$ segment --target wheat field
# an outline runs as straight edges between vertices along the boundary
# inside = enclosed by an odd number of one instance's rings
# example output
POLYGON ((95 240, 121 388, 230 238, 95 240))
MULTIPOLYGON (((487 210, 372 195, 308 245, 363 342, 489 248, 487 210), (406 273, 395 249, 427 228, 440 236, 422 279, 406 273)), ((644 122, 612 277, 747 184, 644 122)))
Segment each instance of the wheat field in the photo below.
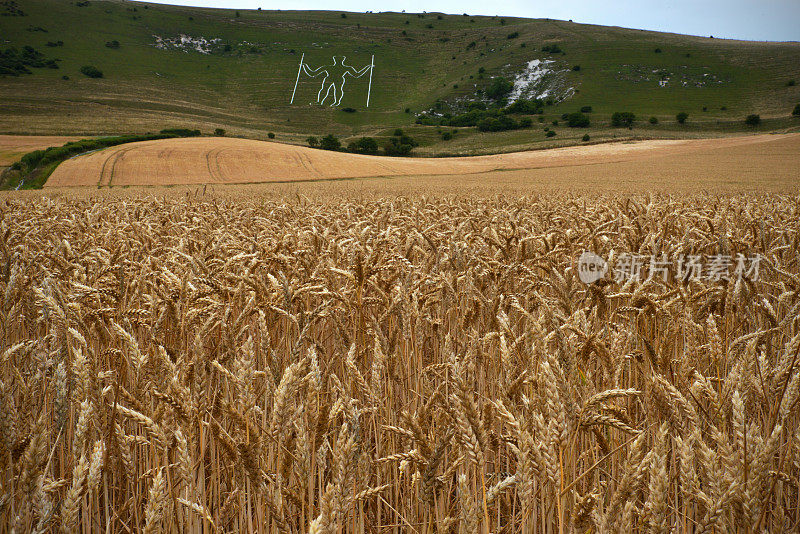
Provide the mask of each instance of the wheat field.
POLYGON ((525 197, 405 196, 370 198, 242 197, 179 195, 5 197, 1 211, 0 532, 140 532, 379 533, 796 532, 800 521, 800 373, 798 369, 800 345, 800 197, 793 195, 602 195, 552 194, 525 197), (585 249, 613 259, 622 253, 763 256, 759 279, 682 280, 676 276, 618 283, 609 279, 585 286, 576 275, 576 260, 585 249))

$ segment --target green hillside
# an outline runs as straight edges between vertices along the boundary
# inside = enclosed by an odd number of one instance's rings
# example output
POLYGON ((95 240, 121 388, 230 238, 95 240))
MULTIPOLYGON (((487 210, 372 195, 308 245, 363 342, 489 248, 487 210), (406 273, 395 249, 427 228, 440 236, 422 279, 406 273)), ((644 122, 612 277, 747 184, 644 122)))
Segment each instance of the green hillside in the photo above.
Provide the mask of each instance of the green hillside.
POLYGON ((587 25, 561 21, 437 14, 243 11, 176 7, 125 1, 3 0, 0 4, 0 47, 7 62, 24 55, 24 46, 32 47, 30 74, 0 75, 0 133, 81 134, 144 133, 171 126, 198 128, 207 133, 223 127, 229 134, 263 138, 272 131, 283 141, 301 142, 309 135, 384 135, 401 126, 422 142, 421 153, 469 152, 477 150, 502 150, 571 142, 589 132, 592 140, 630 135, 630 130, 609 127, 613 111, 630 111, 636 115, 633 134, 645 136, 694 136, 751 130, 766 131, 798 128, 800 119, 790 114, 800 99, 800 43, 744 42, 587 25), (557 77, 561 94, 549 97, 542 116, 533 115, 532 128, 496 133, 479 133, 476 128, 456 128, 453 140, 444 141, 441 134, 451 128, 415 125, 418 114, 428 110, 458 114, 500 75, 511 80, 535 59, 542 60, 557 77), (348 81, 340 108, 321 107, 315 103, 321 80, 302 76, 293 106, 289 104, 302 53, 311 67, 329 64, 333 55, 347 56, 348 64, 362 68, 376 56, 369 109, 365 107, 369 77, 348 81), (565 128, 561 114, 592 106, 590 128, 565 128), (93 79, 81 73, 82 66, 95 66, 104 76, 93 79), (743 118, 752 113, 761 115, 761 126, 746 126, 743 118), (675 123, 677 112, 690 114, 685 126, 675 123), (545 126, 559 134, 546 138, 545 126))

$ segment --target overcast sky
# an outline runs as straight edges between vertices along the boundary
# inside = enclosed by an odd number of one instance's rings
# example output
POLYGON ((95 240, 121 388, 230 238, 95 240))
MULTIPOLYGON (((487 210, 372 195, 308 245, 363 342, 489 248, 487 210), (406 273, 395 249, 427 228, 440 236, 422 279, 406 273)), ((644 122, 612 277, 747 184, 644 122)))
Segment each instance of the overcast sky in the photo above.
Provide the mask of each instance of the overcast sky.
POLYGON ((484 0, 292 0, 288 2, 284 0, 149 0, 156 3, 247 9, 260 8, 270 10, 285 8, 348 11, 400 11, 404 9, 409 12, 433 11, 458 14, 494 15, 560 19, 581 22, 687 34, 751 40, 800 41, 800 0, 613 0, 609 2, 594 0, 509 0, 488 3, 484 0))

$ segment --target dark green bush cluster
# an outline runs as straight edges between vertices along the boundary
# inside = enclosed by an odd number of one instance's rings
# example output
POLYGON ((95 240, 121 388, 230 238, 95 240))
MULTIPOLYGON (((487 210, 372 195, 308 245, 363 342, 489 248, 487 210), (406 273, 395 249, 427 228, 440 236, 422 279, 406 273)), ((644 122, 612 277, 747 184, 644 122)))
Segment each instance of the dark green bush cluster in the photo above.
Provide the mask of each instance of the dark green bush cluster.
POLYGON ((797 104, 792 113, 793 116, 800 116, 800 104, 797 104))
POLYGON ((761 120, 760 115, 756 114, 751 114, 746 117, 745 122, 747 125, 752 126, 758 126, 761 122, 761 120))
POLYGON ((48 41, 46 44, 47 47, 55 48, 56 47, 63 47, 65 43, 61 40, 57 41, 48 41))
POLYGON ((86 65, 80 68, 80 72, 84 75, 90 78, 103 78, 103 72, 96 67, 90 65, 86 65))
POLYGON ((471 103, 467 112, 457 115, 444 114, 440 117, 422 115, 417 118, 417 123, 427 125, 461 127, 477 127, 480 131, 491 132, 504 131, 530 127, 533 121, 527 117, 517 120, 509 115, 518 114, 542 114, 544 110, 544 104, 539 100, 528 100, 522 99, 504 108, 494 107, 488 109, 485 104, 478 102, 471 103))
POLYGON ((201 134, 200 130, 195 130, 184 128, 172 128, 168 129, 164 129, 160 131, 160 134, 175 137, 199 137, 201 134))
POLYGON ((394 133, 384 146, 384 152, 386 156, 406 156, 410 155, 413 149, 418 146, 418 142, 403 133, 402 130, 398 129, 394 133))
POLYGON ((15 48, 10 48, 0 52, 0 76, 6 75, 17 76, 24 74, 31 74, 29 68, 48 68, 57 69, 59 68, 56 60, 48 59, 40 52, 29 46, 25 46, 21 51, 15 48))
POLYGON ((120 48, 120 44, 118 40, 113 40, 105 43, 105 47, 112 49, 118 49, 120 48))
POLYGON ((689 114, 685 112, 681 112, 676 115, 676 119, 678 123, 682 124, 686 124, 685 123, 689 116, 689 114))
POLYGON ((0 4, 0 16, 4 16, 8 17, 19 16, 19 17, 26 16, 26 13, 19 7, 18 3, 14 0, 3 0, 0 4))
POLYGON ((635 119, 635 115, 631 112, 615 112, 612 116, 611 123, 613 127, 631 127, 635 119))
POLYGON ((544 46, 541 50, 544 52, 552 54, 556 54, 563 53, 562 49, 560 48, 558 44, 552 44, 554 45, 548 45, 544 46))
POLYGON ((372 155, 377 154, 379 149, 377 141, 371 137, 363 137, 355 141, 349 143, 347 148, 348 152, 359 154, 365 154, 372 155))
POLYGON ((582 128, 590 126, 590 119, 585 115, 581 112, 575 112, 567 115, 566 119, 568 127, 577 128, 582 128))
POLYGON ((507 39, 509 39, 509 40, 518 38, 520 34, 518 34, 520 33, 515 31, 515 32, 508 34, 507 39))
POLYGON ((500 100, 505 98, 512 91, 514 86, 512 82, 503 77, 498 77, 493 79, 492 83, 485 91, 485 95, 492 100, 500 100))

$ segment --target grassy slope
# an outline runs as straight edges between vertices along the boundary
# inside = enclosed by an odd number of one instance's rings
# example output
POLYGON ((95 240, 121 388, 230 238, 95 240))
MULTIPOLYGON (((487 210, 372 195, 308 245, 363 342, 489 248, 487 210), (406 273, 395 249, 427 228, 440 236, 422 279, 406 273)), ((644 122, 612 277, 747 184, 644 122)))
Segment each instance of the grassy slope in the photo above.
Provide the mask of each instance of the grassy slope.
MULTIPOLYGON (((786 87, 788 79, 800 79, 800 44, 739 42, 552 21, 486 17, 465 17, 460 15, 368 14, 329 12, 271 12, 217 10, 93 0, 87 8, 56 0, 20 0, 27 17, 0 17, 1 47, 30 45, 61 61, 59 70, 35 69, 33 75, 0 79, 0 133, 141 133, 169 126, 197 127, 207 132, 218 126, 236 134, 260 137, 273 130, 281 140, 300 141, 307 135, 334 132, 340 135, 377 134, 389 128, 412 125, 415 115, 402 112, 407 106, 415 113, 429 108, 437 101, 474 92, 480 66, 486 68, 487 76, 521 68, 528 60, 547 57, 539 51, 544 44, 557 43, 567 54, 555 56, 564 66, 581 65, 581 71, 568 74, 579 94, 560 105, 547 108, 547 125, 564 112, 592 104, 595 118, 591 134, 596 139, 629 134, 604 127, 611 112, 628 109, 641 117, 659 116, 660 126, 636 125, 639 134, 663 136, 736 131, 746 113, 759 113, 767 119, 761 129, 784 129, 800 122, 787 117, 800 98, 800 86, 786 87), (312 66, 328 62, 332 54, 346 54, 353 65, 368 64, 371 53, 377 56, 371 108, 364 109, 366 83, 349 82, 343 105, 360 109, 356 114, 308 105, 319 87, 315 81, 302 82, 294 106, 288 105, 301 51, 312 66), (683 68, 692 73, 709 72, 732 81, 720 86, 659 88, 657 84, 617 80, 625 64, 656 68, 683 68), (155 49, 153 35, 175 38, 179 33, 261 45, 262 54, 203 54, 155 49), (78 72, 85 63, 98 66, 106 75, 100 80, 87 79, 78 72), (673 122, 676 111, 689 111, 691 125, 679 129, 673 122), (122 44, 118 51, 104 47, 104 43, 115 38, 122 44), (46 41, 64 40, 64 47, 46 48, 46 41), (43 26, 48 33, 27 31, 30 26, 43 26), (511 32, 520 32, 517 39, 506 38, 511 32)), ((533 130, 487 135, 465 130, 449 143, 439 142, 435 130, 413 129, 425 142, 424 152, 472 152, 478 147, 494 150, 535 146, 546 140, 539 124, 533 130)), ((562 143, 585 133, 557 127, 560 136, 548 143, 562 143)))

